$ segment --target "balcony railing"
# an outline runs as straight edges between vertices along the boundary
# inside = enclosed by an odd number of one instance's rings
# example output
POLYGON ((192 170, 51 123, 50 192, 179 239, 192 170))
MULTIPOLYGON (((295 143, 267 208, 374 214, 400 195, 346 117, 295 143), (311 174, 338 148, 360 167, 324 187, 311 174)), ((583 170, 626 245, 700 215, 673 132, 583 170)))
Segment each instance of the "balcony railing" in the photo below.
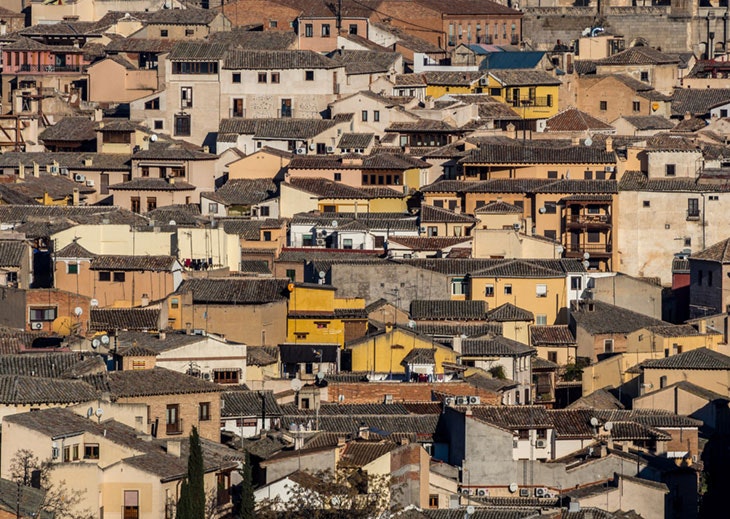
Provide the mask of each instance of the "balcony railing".
POLYGON ((82 71, 83 67, 80 65, 34 65, 24 64, 17 66, 6 66, 6 72, 13 73, 78 73, 82 71))
POLYGON ((576 224, 587 225, 591 224, 600 225, 611 225, 611 219, 610 215, 602 214, 573 215, 566 215, 566 222, 570 224, 576 224))
POLYGON ((182 420, 177 421, 172 423, 166 423, 166 435, 173 435, 182 434, 183 431, 182 420))
POLYGON ((542 96, 540 97, 529 98, 519 99, 512 99, 507 102, 516 108, 548 107, 552 107, 554 102, 553 96, 542 96))
POLYGON ((579 253, 581 254, 587 252, 590 254, 608 254, 612 253, 612 243, 606 244, 593 244, 579 245, 569 244, 565 246, 565 252, 574 254, 579 253))

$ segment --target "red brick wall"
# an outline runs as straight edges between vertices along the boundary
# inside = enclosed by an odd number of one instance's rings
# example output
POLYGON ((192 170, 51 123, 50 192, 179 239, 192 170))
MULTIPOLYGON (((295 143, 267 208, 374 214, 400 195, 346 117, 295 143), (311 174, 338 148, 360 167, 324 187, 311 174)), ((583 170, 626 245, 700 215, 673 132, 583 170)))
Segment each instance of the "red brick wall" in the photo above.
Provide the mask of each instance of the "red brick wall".
POLYGON ((666 444, 666 450, 674 452, 681 451, 688 451, 692 454, 698 454, 698 429, 692 429, 681 428, 671 429, 666 429, 662 428, 663 431, 671 435, 672 439, 666 444))
POLYGON ((431 401, 433 392, 443 393, 456 396, 479 396, 482 404, 500 405, 500 398, 498 394, 474 387, 464 382, 442 383, 386 383, 382 382, 344 383, 330 382, 328 389, 328 397, 330 401, 337 401, 340 394, 344 396, 344 403, 382 403, 386 394, 392 395, 394 401, 431 401))
MULTIPOLYGON (((57 307, 57 317, 66 316, 71 316, 73 324, 77 322, 81 324, 80 334, 85 334, 88 328, 88 323, 90 312, 90 298, 70 292, 63 291, 55 289, 38 289, 34 290, 28 290, 26 294, 26 329, 30 331, 30 317, 29 310, 34 307, 39 308, 57 307), (77 319, 74 313, 75 307, 79 307, 83 310, 81 316, 77 319)), ((51 331, 51 322, 43 322, 43 331, 51 331)))
POLYGON ((294 31, 289 24, 300 15, 300 10, 290 8, 283 5, 265 0, 240 0, 224 4, 223 9, 224 15, 230 19, 233 27, 255 24, 262 24, 264 30, 294 31), (278 23, 276 28, 270 27, 270 23, 273 19, 278 23))

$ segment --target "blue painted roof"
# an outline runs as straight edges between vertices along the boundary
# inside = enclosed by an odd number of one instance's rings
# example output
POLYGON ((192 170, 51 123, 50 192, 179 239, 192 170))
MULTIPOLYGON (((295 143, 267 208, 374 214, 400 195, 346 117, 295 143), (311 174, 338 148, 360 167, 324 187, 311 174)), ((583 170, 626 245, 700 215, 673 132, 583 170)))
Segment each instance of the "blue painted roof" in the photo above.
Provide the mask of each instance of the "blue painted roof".
POLYGON ((535 68, 545 55, 545 52, 539 51, 527 51, 525 52, 509 52, 489 53, 480 66, 480 70, 517 69, 526 69, 535 68))

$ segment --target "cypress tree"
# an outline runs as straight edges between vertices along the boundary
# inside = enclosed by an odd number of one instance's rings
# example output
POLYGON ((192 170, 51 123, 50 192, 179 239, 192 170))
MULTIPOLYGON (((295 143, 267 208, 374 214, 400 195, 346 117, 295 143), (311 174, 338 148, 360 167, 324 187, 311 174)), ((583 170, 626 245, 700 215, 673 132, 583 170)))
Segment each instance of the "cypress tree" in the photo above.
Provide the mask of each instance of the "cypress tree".
POLYGON ((253 489, 252 471, 250 463, 250 457, 248 452, 246 452, 244 465, 240 472, 242 479, 238 519, 255 519, 255 501, 253 489))
POLYGON ((205 504, 204 471, 202 450, 198 433, 197 428, 193 426, 189 441, 189 445, 188 468, 186 477, 181 486, 181 491, 176 513, 176 519, 201 519, 205 517, 205 504))

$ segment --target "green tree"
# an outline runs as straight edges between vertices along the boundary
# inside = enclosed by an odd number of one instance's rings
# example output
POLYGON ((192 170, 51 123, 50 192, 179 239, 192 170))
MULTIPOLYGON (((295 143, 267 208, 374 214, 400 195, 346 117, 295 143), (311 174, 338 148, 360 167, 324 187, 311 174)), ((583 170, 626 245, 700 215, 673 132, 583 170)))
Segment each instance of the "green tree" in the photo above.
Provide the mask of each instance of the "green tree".
POLYGON ((240 498, 238 518, 241 519, 255 519, 255 500, 254 496, 252 470, 250 462, 250 457, 248 452, 246 452, 244 465, 240 471, 242 479, 240 486, 240 498))
POLYGON ((189 441, 189 445, 188 468, 186 477, 181 486, 180 497, 176 512, 176 519, 199 519, 205 517, 206 505, 206 498, 204 486, 204 471, 202 450, 198 433, 197 428, 193 426, 189 441))

